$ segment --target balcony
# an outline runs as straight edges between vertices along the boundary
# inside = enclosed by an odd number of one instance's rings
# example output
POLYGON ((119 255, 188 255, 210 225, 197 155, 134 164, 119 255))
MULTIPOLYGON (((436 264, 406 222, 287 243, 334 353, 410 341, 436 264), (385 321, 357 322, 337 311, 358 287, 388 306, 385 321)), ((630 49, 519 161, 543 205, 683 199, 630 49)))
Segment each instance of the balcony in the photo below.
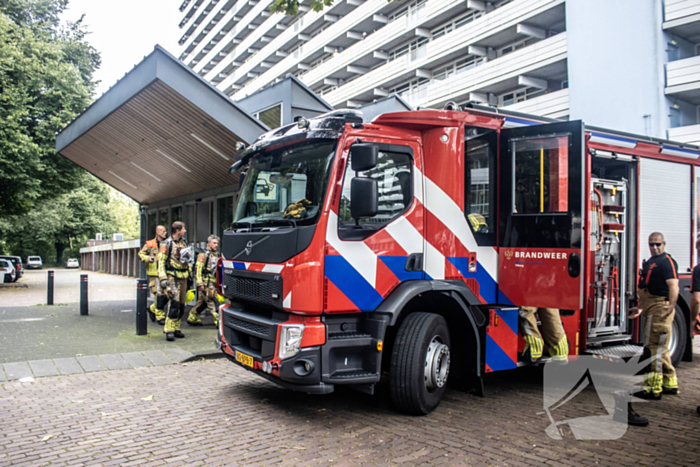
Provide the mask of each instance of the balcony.
POLYGON ((666 0, 664 7, 664 22, 663 26, 666 31, 676 34, 694 43, 700 42, 700 0, 666 0))
POLYGON ((668 139, 674 141, 681 143, 700 145, 700 124, 696 125, 692 125, 680 127, 672 128, 668 129, 668 139))
MULTIPOLYGON (((441 107, 449 101, 469 101, 469 94, 474 92, 501 93, 517 87, 519 76, 524 74, 543 79, 566 74, 567 43, 566 33, 562 33, 532 45, 447 78, 443 80, 433 80, 427 85, 403 97, 413 106, 441 107)), ((363 100, 359 96, 373 89, 384 86, 386 82, 402 78, 406 79, 412 76, 427 77, 424 70, 419 69, 420 60, 413 64, 410 54, 406 59, 392 61, 364 75, 323 96, 332 106, 340 106, 351 100, 363 100)), ((428 56, 433 52, 428 49, 428 56)), ((433 46, 437 41, 427 45, 433 46)))
MULTIPOLYGON (((327 78, 337 78, 348 79, 348 67, 354 66, 358 69, 366 69, 380 62, 372 57, 374 52, 396 46, 401 39, 406 40, 416 33, 418 27, 433 26, 438 21, 443 21, 462 4, 450 0, 430 0, 423 11, 418 14, 399 19, 377 29, 362 40, 355 43, 320 66, 306 73, 301 79, 306 85, 314 88, 319 85, 327 78)), ((426 54, 430 61, 447 60, 450 55, 457 53, 458 47, 465 47, 478 41, 492 42, 494 34, 508 32, 516 38, 515 26, 521 22, 531 20, 539 15, 548 15, 555 6, 563 9, 563 0, 523 0, 510 3, 487 14, 476 20, 467 27, 446 35, 438 39, 444 42, 444 46, 435 46, 426 54)), ((310 61, 310 57, 332 41, 334 37, 344 36, 360 20, 347 16, 340 21, 321 38, 315 38, 304 45, 304 51, 297 57, 289 57, 254 80, 234 97, 243 96, 260 87, 267 85, 277 77, 295 68, 298 63, 310 61)), ((385 1, 368 0, 352 14, 362 10, 362 18, 370 17, 387 5, 385 1)), ((384 79, 381 83, 385 84, 389 81, 384 79)), ((376 69, 384 69, 388 64, 376 69)))
POLYGON ((567 117, 570 111, 569 106, 569 89, 563 89, 561 90, 552 92, 514 104, 504 107, 503 110, 513 111, 545 117, 559 119, 567 117))
POLYGON ((666 95, 675 97, 696 105, 700 105, 700 56, 696 56, 672 62, 666 64, 666 86, 665 93, 666 95))

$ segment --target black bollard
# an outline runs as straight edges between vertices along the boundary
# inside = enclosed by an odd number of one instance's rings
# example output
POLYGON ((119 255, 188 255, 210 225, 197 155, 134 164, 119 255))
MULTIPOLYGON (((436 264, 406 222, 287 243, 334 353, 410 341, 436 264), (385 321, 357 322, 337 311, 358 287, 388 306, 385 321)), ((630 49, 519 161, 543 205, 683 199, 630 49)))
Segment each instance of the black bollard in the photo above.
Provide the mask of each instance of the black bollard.
POLYGON ((88 275, 83 273, 80 277, 80 316, 88 316, 88 275))
POLYGON ((147 303, 148 283, 148 279, 137 279, 136 320, 136 335, 142 336, 147 334, 147 303))
POLYGON ((50 270, 46 272, 48 272, 47 295, 47 305, 53 305, 54 303, 54 271, 50 270))

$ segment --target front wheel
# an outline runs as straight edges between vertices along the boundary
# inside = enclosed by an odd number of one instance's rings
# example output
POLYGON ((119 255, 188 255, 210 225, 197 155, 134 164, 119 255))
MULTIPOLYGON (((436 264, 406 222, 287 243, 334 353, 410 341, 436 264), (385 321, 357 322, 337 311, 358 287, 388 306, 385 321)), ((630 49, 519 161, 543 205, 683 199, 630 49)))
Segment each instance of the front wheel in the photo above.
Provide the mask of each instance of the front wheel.
POLYGON ((450 367, 450 337, 446 321, 442 316, 430 313, 419 312, 410 314, 400 326, 392 350, 390 374, 391 397, 397 408, 406 413, 420 415, 428 414, 438 406, 445 391, 450 367))

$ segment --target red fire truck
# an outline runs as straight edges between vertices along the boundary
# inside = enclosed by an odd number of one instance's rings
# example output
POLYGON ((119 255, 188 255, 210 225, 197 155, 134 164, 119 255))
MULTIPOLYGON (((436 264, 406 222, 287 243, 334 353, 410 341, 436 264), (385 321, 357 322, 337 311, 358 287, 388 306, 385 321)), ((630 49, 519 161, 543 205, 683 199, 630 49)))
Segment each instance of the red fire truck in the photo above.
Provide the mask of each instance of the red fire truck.
POLYGON ((340 384, 370 393, 384 375, 398 410, 425 415, 438 405, 447 383, 483 395, 484 374, 516 368, 525 343, 519 333, 517 306, 558 307, 573 356, 586 352, 612 357, 628 357, 641 352, 638 320, 628 321, 628 309, 635 304, 639 266, 649 256, 645 241, 649 233, 659 230, 667 237, 667 250, 679 263, 681 290, 670 346, 673 360, 690 359, 689 287, 695 228, 693 181, 699 153, 697 147, 586 126, 580 121, 563 122, 481 108, 422 110, 384 114, 365 124, 355 111, 337 111, 272 130, 239 153, 231 172, 241 174, 241 191, 232 226, 223 236, 216 283, 228 302, 221 310, 219 337, 222 350, 231 361, 286 388, 317 394, 331 393, 340 384))

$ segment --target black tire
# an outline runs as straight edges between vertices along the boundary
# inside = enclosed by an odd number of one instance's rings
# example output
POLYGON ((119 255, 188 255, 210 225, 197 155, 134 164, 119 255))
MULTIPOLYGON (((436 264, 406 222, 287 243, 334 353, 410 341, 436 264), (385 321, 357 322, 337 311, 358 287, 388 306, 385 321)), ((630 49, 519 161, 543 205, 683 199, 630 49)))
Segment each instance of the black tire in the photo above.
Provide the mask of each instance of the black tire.
POLYGON ((674 348, 669 349, 672 362, 675 368, 680 362, 686 349, 688 333, 688 324, 686 321, 686 316, 678 305, 676 307, 674 318, 672 325, 672 339, 675 339, 677 343, 674 348))
POLYGON ((408 414, 423 415, 427 414, 434 410, 439 404, 447 386, 447 378, 449 374, 450 354, 450 337, 446 321, 442 316, 430 313, 419 312, 410 314, 400 326, 392 350, 390 370, 390 387, 392 401, 399 410, 408 414), (428 352, 429 346, 434 342, 438 343, 433 345, 439 347, 441 358, 438 354, 432 361, 437 361, 440 368, 444 370, 446 363, 446 372, 437 384, 433 381, 428 381, 426 374, 428 352), (443 346, 447 346, 447 354, 443 354, 445 350, 443 346))

